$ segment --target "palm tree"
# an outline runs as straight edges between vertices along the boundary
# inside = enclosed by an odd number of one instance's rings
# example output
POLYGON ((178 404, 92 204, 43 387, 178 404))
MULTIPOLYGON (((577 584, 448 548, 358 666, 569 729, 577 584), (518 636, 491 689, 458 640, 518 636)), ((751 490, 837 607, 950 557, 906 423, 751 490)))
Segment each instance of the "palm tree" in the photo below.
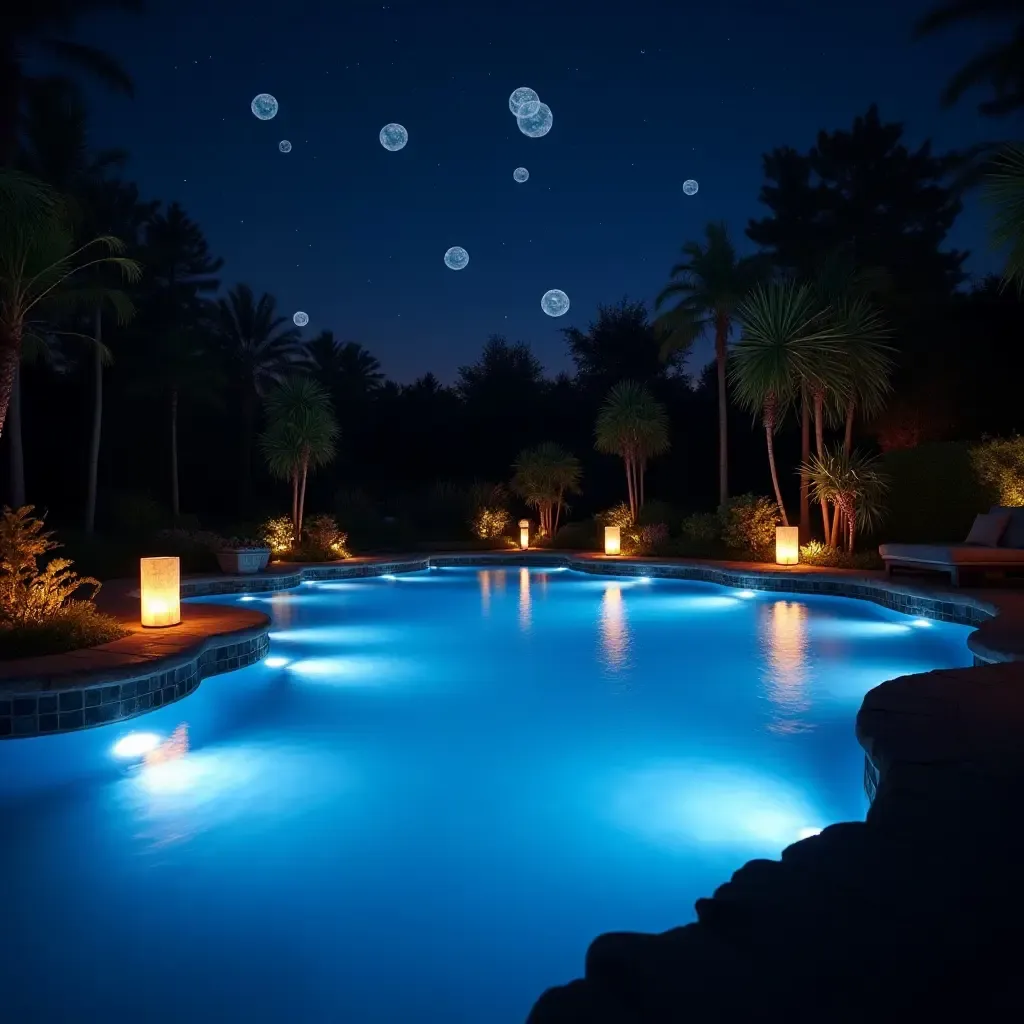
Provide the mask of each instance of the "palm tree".
POLYGON ((125 244, 114 236, 102 235, 76 247, 68 220, 63 211, 56 208, 46 219, 39 221, 33 216, 22 220, 8 219, 0 239, 0 434, 3 428, 25 343, 44 343, 53 335, 83 338, 94 344, 94 337, 55 326, 55 318, 68 309, 94 308, 98 303, 110 303, 121 323, 129 320, 135 309, 121 290, 83 282, 96 269, 115 266, 124 280, 134 283, 141 277, 139 263, 122 255, 125 244))
MULTIPOLYGON (((857 528, 867 529, 875 525, 882 516, 884 495, 887 489, 887 480, 878 468, 877 461, 858 452, 848 453, 840 447, 815 456, 801 468, 809 475, 813 497, 818 500, 835 506, 840 513, 847 550, 853 553, 857 528)), ((834 546, 840 546, 840 537, 834 537, 834 546)))
POLYGON ((710 223, 705 227, 706 244, 689 241, 682 248, 683 260, 672 267, 670 274, 672 280, 657 297, 656 308, 660 310, 670 299, 680 299, 673 308, 659 317, 656 326, 663 338, 663 355, 688 350, 696 338, 710 331, 714 336, 718 397, 719 441, 719 502, 723 505, 729 500, 728 465, 727 348, 735 310, 741 301, 766 274, 765 260, 759 256, 738 259, 724 223, 710 223))
POLYGON ((644 480, 646 464, 650 458, 663 453, 670 447, 668 416, 663 406, 657 402, 646 388, 636 382, 627 380, 619 383, 612 388, 599 412, 596 425, 596 447, 598 451, 618 455, 624 460, 630 508, 635 522, 644 503, 644 480))
POLYGON ((0 165, 11 165, 17 152, 18 127, 22 104, 38 80, 27 72, 23 60, 25 55, 34 51, 41 56, 55 59, 122 93, 131 95, 133 89, 130 77, 113 57, 96 48, 69 40, 66 36, 83 16, 112 10, 139 11, 143 9, 142 0, 34 0, 29 4, 18 4, 5 14, 0 39, 0 165))
POLYGON ((557 532, 565 495, 578 492, 582 471, 579 461, 559 445, 547 441, 534 448, 522 451, 515 462, 512 489, 523 497, 527 504, 539 511, 542 529, 550 538, 557 532))
POLYGON ((986 183, 986 197, 995 208, 993 238, 997 245, 1010 247, 1006 269, 1003 276, 1004 282, 1017 284, 1018 294, 1024 295, 1024 144, 1007 144, 994 158, 986 183))
POLYGON ((287 317, 276 316, 276 300, 265 292, 257 301, 248 285, 239 284, 217 303, 217 331, 220 344, 230 377, 240 390, 243 439, 242 493, 243 503, 247 502, 251 493, 251 449, 258 403, 272 386, 280 383, 290 373, 302 368, 306 361, 298 330, 288 325, 287 317))
POLYGON ((332 395, 346 398, 363 397, 376 391, 383 383, 384 377, 379 361, 362 345, 353 341, 341 342, 336 339, 332 331, 324 330, 305 346, 314 365, 317 377, 332 395))
POLYGON ((765 430, 770 472, 783 524, 789 523, 781 493, 774 451, 774 435, 780 426, 788 409, 807 384, 817 386, 827 379, 826 367, 840 352, 841 335, 835 325, 829 322, 827 309, 823 309, 814 290, 809 285, 781 282, 756 287, 735 313, 743 333, 733 349, 730 374, 738 404, 756 416, 760 414, 765 430))
POLYGON ((261 445, 273 475, 290 481, 292 485, 292 517, 295 543, 301 540, 307 478, 310 469, 327 464, 334 456, 338 429, 327 391, 311 377, 295 375, 286 378, 266 397, 268 428, 261 438, 261 445))
POLYGON ((917 35, 924 36, 959 25, 969 26, 972 22, 1005 23, 997 41, 988 46, 972 58, 953 75, 942 93, 942 104, 948 107, 954 105, 968 89, 981 85, 990 84, 995 92, 995 98, 979 103, 978 110, 985 115, 1002 115, 1024 108, 1024 0, 946 0, 923 17, 917 24, 917 35))

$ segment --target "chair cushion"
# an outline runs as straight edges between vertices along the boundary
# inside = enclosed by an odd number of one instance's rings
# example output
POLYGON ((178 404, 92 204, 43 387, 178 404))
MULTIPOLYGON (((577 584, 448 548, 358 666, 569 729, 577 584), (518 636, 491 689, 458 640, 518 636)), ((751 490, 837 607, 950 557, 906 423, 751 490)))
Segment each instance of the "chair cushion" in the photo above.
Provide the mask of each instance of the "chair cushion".
POLYGON ((990 513, 1001 513, 1010 515, 1009 523, 1000 541, 1000 547, 1017 548, 1024 548, 1024 507, 1010 507, 994 506, 990 509, 990 513))
POLYGON ((999 545, 1000 541, 1010 522, 1010 517, 1008 513, 997 513, 977 514, 965 543, 994 547, 999 545))
POLYGON ((971 544, 913 544, 892 543, 879 545, 879 554, 885 561, 927 564, 940 566, 985 565, 995 567, 1024 567, 1024 550, 971 544))

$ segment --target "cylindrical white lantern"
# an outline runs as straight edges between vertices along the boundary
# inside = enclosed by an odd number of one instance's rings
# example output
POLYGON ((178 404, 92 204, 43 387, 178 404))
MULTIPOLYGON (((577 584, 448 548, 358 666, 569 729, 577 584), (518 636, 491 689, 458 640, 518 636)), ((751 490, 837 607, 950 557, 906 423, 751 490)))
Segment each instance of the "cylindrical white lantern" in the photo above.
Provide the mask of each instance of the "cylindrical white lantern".
POLYGON ((621 551, 621 529, 617 526, 605 526, 604 550, 606 555, 620 555, 621 551))
POLYGON ((180 561, 178 557, 150 557, 140 559, 141 624, 145 627, 166 627, 180 624, 180 561))
POLYGON ((529 546, 529 535, 530 521, 527 519, 523 519, 519 521, 520 535, 520 541, 521 549, 526 550, 529 546))
POLYGON ((799 563, 799 528, 794 526, 778 526, 776 530, 776 563, 780 565, 794 565, 799 563))

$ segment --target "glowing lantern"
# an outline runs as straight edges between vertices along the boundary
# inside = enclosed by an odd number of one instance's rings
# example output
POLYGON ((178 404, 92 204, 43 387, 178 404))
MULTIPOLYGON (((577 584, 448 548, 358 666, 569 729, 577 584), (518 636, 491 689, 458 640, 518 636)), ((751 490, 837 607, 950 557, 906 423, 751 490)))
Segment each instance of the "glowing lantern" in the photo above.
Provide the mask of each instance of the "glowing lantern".
POLYGON ((617 526, 605 526, 605 555, 620 555, 621 551, 621 529, 617 526))
POLYGON ((180 563, 178 557, 151 557, 140 559, 141 591, 141 622, 144 627, 165 627, 180 624, 180 563))
POLYGON ((519 521, 520 535, 520 544, 522 549, 525 550, 529 548, 529 533, 530 521, 527 519, 523 519, 519 521))
POLYGON ((798 527, 780 526, 776 530, 776 563, 780 565, 796 565, 799 561, 799 546, 798 527))

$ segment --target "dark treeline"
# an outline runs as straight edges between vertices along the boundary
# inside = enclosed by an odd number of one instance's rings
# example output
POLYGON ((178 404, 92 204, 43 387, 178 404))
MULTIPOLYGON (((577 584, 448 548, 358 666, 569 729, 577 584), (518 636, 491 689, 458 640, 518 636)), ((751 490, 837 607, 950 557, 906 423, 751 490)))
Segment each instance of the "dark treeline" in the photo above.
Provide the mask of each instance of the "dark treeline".
MULTIPOLYGON (((134 517, 205 524, 223 530, 285 511, 288 488, 270 477, 258 447, 265 395, 285 376, 297 371, 315 375, 329 393, 340 429, 335 460, 311 479, 307 508, 336 514, 343 528, 362 518, 402 517, 445 482, 508 481, 517 452, 543 442, 556 442, 583 462, 583 494, 573 500, 572 519, 623 500, 622 463, 594 450, 594 419, 611 386, 626 378, 646 385, 669 411, 671 450, 650 465, 646 492, 684 512, 712 509, 719 503, 719 387, 715 362, 703 370, 686 362, 687 349, 702 331, 724 352, 736 332, 733 317, 751 261, 738 259, 724 226, 710 224, 705 239, 681 240, 682 263, 665 271, 666 292, 657 311, 626 298, 593 311, 591 321, 563 331, 575 373, 547 379, 527 342, 495 336, 481 340, 481 355, 448 385, 429 375, 404 386, 385 378, 373 353, 338 329, 304 340, 269 295, 255 294, 210 250, 200 226, 177 203, 149 199, 123 175, 126 153, 94 151, 89 145, 87 113, 75 86, 65 78, 23 80, 24 120, 12 148, 18 167, 67 196, 77 237, 117 236, 143 271, 138 282, 118 284, 135 309, 129 318, 101 302, 25 346, 3 436, 4 502, 46 508, 55 526, 110 533, 134 517)), ((1024 329, 1024 301, 994 278, 969 285, 962 268, 967 254, 949 249, 945 240, 962 207, 954 182, 964 157, 908 146, 902 124, 884 120, 873 106, 851 126, 822 131, 809 148, 780 147, 764 156, 763 214, 745 227, 760 274, 811 281, 838 258, 851 268, 885 319, 895 364, 884 408, 856 418, 856 442, 868 448, 908 448, 926 441, 1010 434, 1021 426, 1021 406, 1008 360, 1024 329)), ((728 490, 771 494, 762 426, 728 402, 728 490)), ((795 506, 801 448, 799 417, 788 409, 775 442, 783 494, 795 506)))

